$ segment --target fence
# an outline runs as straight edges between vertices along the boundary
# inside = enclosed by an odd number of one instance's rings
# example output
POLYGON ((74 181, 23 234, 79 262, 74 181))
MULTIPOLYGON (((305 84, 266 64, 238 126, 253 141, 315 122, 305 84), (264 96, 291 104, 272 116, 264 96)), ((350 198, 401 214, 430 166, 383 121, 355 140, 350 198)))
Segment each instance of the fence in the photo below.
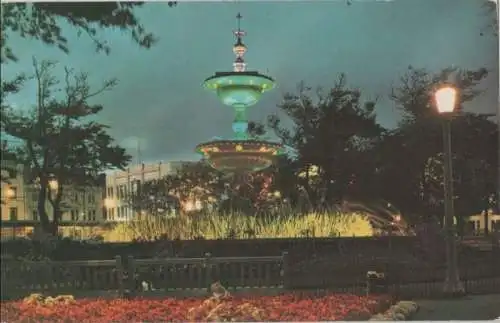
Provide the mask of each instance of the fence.
POLYGON ((283 264, 286 263, 287 253, 281 256, 271 257, 225 257, 213 258, 208 255, 202 258, 135 259, 129 256, 124 262, 119 255, 115 260, 83 261, 55 262, 36 262, 2 261, 1 270, 2 298, 18 298, 31 293, 74 294, 96 291, 103 291, 114 293, 118 295, 142 293, 144 282, 158 291, 170 291, 192 289, 206 290, 215 281, 220 281, 226 288, 233 289, 241 287, 283 287, 283 264))
MULTIPOLYGON (((212 282, 219 281, 229 290, 243 287, 254 287, 293 290, 301 290, 319 289, 360 294, 366 292, 366 272, 372 270, 384 271, 387 275, 390 292, 404 298, 440 296, 446 268, 442 266, 435 267, 412 264, 407 265, 391 263, 380 264, 355 262, 355 264, 333 265, 329 268, 299 267, 293 265, 290 257, 286 252, 280 256, 250 257, 213 257, 209 255, 199 258, 136 259, 129 257, 122 259, 119 255, 113 260, 53 262, 2 261, 1 268, 2 298, 17 298, 33 293, 88 295, 88 292, 104 292, 121 296, 129 294, 137 294, 147 296, 153 288, 157 292, 189 290, 206 291, 212 282)), ((500 263, 498 259, 489 263, 472 263, 460 269, 462 280, 468 293, 487 293, 500 291, 500 263)))
MULTIPOLYGON (((406 298, 426 298, 442 295, 444 277, 446 273, 446 264, 430 265, 414 263, 402 263, 382 261, 373 258, 372 261, 362 263, 358 261, 344 264, 331 264, 330 268, 318 268, 313 265, 301 268, 293 267, 286 272, 285 279, 289 281, 288 286, 292 289, 322 289, 359 294, 366 292, 366 272, 371 271, 383 272, 387 278, 388 288, 391 294, 406 298)), ((500 292, 500 258, 493 254, 490 262, 479 261, 468 263, 462 263, 459 267, 460 279, 463 283, 467 293, 476 294, 500 292)))
POLYGON ((2 260, 1 267, 2 298, 15 298, 25 296, 31 293, 72 294, 82 292, 108 290, 113 290, 118 291, 123 290, 123 266, 120 256, 113 260, 83 261, 69 261, 63 262, 55 261, 47 262, 2 260))
POLYGON ((222 285, 230 289, 234 289, 242 287, 279 287, 283 285, 283 264, 286 263, 287 256, 285 252, 282 256, 248 257, 221 257, 213 258, 208 255, 203 258, 170 258, 154 260, 150 259, 135 259, 129 256, 128 263, 128 270, 135 273, 134 279, 129 279, 129 290, 141 290, 141 286, 133 285, 138 283, 147 282, 151 284, 153 288, 167 291, 172 290, 199 289, 207 289, 215 281, 220 281, 222 285))

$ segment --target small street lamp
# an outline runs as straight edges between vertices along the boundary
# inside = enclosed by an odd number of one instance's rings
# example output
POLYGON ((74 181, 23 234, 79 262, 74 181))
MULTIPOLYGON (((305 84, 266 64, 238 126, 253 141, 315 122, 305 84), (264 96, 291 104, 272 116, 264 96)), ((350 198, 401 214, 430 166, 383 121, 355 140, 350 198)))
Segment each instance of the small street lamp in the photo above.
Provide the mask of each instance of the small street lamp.
POLYGON ((8 188, 7 188, 5 192, 5 196, 7 199, 11 199, 15 198, 17 194, 16 190, 10 187, 8 188))
POLYGON ((457 255, 456 240, 453 223, 454 223, 453 186, 452 160, 451 139, 451 122, 457 102, 457 90, 451 86, 443 86, 435 92, 435 101, 438 112, 443 116, 443 121, 442 125, 443 135, 444 165, 444 200, 445 216, 446 250, 446 256, 447 266, 443 292, 448 295, 452 296, 457 295, 462 295, 464 292, 464 288, 459 278, 457 255))
POLYGON ((54 179, 50 180, 49 180, 48 184, 50 189, 53 190, 57 190, 59 185, 58 181, 54 179))

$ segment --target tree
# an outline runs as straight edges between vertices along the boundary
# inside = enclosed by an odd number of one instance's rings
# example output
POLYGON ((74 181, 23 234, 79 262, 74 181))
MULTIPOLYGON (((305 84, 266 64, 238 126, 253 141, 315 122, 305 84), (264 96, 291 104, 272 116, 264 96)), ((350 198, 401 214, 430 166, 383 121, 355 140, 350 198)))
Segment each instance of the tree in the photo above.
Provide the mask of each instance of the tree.
MULTIPOLYGON (((1 144, 1 160, 2 162, 0 167, 1 173, 0 181, 3 182, 9 183, 9 179, 16 175, 15 174, 16 169, 11 165, 16 162, 17 164, 19 155, 16 149, 8 145, 8 141, 4 139, 1 144)), ((18 92, 22 86, 25 80, 25 75, 20 75, 15 79, 11 81, 3 81, 0 90, 0 115, 3 120, 4 116, 4 113, 8 108, 6 101, 7 96, 18 92)), ((0 122, 1 127, 0 131, 4 132, 3 124, 4 123, 0 122)))
POLYGON ((298 156, 297 160, 299 168, 307 173, 300 182, 313 205, 338 203, 347 194, 355 188, 362 191, 361 179, 367 178, 369 172, 373 170, 368 157, 374 141, 381 135, 383 128, 375 121, 375 102, 361 102, 361 91, 354 89, 349 89, 346 85, 345 75, 341 75, 338 80, 330 90, 326 92, 321 89, 317 89, 315 98, 310 95, 311 89, 302 83, 298 85, 298 94, 287 93, 279 107, 294 125, 290 128, 281 125, 281 119, 276 115, 269 116, 268 125, 282 141, 286 145, 294 148, 298 156), (313 165, 317 168, 320 180, 318 187, 314 187, 310 184, 309 171, 313 165))
MULTIPOLYGON (((400 83, 392 92, 390 97, 403 114, 403 118, 396 129, 387 133, 379 144, 378 155, 380 172, 378 181, 385 184, 381 191, 383 197, 399 207, 407 216, 418 215, 428 216, 441 214, 442 206, 442 140, 441 119, 433 103, 433 95, 436 88, 444 82, 451 82, 456 86, 460 94, 457 110, 463 115, 452 122, 452 130, 455 176, 468 173, 466 165, 476 164, 485 158, 493 162, 491 157, 485 157, 485 152, 495 150, 485 146, 486 142, 493 143, 490 139, 492 128, 484 117, 471 114, 463 114, 463 105, 477 97, 481 93, 476 86, 487 76, 487 70, 483 68, 471 71, 454 68, 448 68, 433 74, 423 69, 415 69, 410 66, 406 74, 400 79, 400 83), (467 163, 461 162, 468 159, 467 163)), ((466 197, 465 190, 475 190, 471 186, 461 186, 457 183, 456 194, 462 191, 459 204, 465 201, 471 204, 472 195, 466 197)), ((471 209, 461 205, 456 209, 467 211, 471 209)), ((461 181, 466 185, 467 181, 461 181)))
POLYGON ((138 191, 129 197, 132 207, 138 212, 144 211, 154 215, 160 215, 165 212, 158 212, 159 207, 163 210, 167 209, 167 204, 177 203, 183 213, 189 213, 193 211, 203 211, 192 207, 198 202, 203 206, 208 207, 223 213, 238 211, 248 214, 255 214, 265 210, 266 204, 269 200, 269 195, 272 179, 273 169, 252 174, 235 174, 219 172, 211 167, 205 160, 193 163, 186 163, 174 173, 168 175, 161 179, 143 183, 138 191))
POLYGON ((63 82, 58 81, 52 74, 56 63, 45 61, 39 63, 33 58, 34 77, 37 87, 36 107, 27 113, 7 107, 2 107, 2 130, 9 135, 21 140, 25 146, 24 156, 32 172, 32 180, 37 182, 38 192, 37 208, 42 229, 47 233, 56 234, 61 217, 61 204, 66 185, 93 185, 102 171, 113 168, 123 168, 130 159, 124 149, 114 144, 113 139, 108 133, 105 125, 92 120, 102 110, 102 106, 89 103, 89 99, 94 98, 102 92, 110 90, 117 80, 106 81, 98 90, 92 90, 88 83, 88 76, 84 73, 76 73, 71 69, 65 67, 65 78, 63 82), (46 211, 46 200, 51 204, 53 212, 51 221, 46 211))
POLYGON ((483 13, 487 18, 488 24, 484 27, 481 29, 480 34, 482 36, 486 34, 491 34, 494 36, 498 37, 498 32, 499 28, 498 21, 498 2, 494 1, 485 1, 483 4, 483 13))
MULTIPOLYGON (((89 37, 96 47, 96 51, 110 52, 110 45, 98 36, 98 29, 112 29, 117 28, 130 32, 132 38, 140 47, 149 48, 157 41, 154 35, 146 31, 134 12, 136 8, 143 6, 144 2, 95 2, 91 3, 65 2, 40 2, 38 3, 2 3, 2 24, 0 44, 2 62, 9 60, 16 60, 15 52, 6 44, 12 32, 18 34, 22 37, 36 39, 52 46, 56 46, 65 52, 69 52, 68 40, 64 35, 61 25, 63 21, 76 28, 79 35, 84 34, 89 37)), ((166 2, 169 7, 173 6, 177 2, 166 2)))

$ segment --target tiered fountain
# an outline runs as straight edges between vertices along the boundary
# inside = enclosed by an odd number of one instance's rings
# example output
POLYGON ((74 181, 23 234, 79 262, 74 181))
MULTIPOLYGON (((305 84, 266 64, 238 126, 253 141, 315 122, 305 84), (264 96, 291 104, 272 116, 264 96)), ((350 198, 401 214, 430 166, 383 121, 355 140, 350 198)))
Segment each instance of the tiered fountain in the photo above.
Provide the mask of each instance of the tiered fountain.
POLYGON ((196 147, 196 151, 203 155, 215 169, 228 172, 255 172, 271 166, 276 156, 283 153, 283 147, 280 143, 250 138, 248 131, 248 121, 246 115, 247 108, 256 104, 263 93, 274 88, 275 83, 272 78, 254 71, 246 71, 246 64, 243 57, 247 49, 242 40, 245 35, 244 31, 240 29, 240 23, 242 16, 238 13, 238 28, 234 33, 237 40, 233 48, 236 58, 233 64, 233 72, 218 72, 204 81, 204 87, 216 93, 219 98, 224 104, 233 108, 235 112, 235 117, 232 127, 234 134, 234 138, 225 140, 215 140, 200 144, 196 147))

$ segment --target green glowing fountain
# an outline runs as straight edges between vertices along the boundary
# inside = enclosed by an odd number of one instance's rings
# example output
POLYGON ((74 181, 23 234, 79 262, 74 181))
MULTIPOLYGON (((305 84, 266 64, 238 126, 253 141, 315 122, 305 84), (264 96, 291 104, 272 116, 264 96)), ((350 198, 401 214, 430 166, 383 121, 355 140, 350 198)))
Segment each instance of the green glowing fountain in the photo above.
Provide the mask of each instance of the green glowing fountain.
POLYGON ((247 108, 256 104, 264 92, 271 90, 275 87, 275 82, 271 77, 252 71, 246 71, 246 64, 243 57, 247 49, 241 40, 245 33, 240 27, 240 21, 242 16, 238 13, 238 30, 234 32, 237 41, 233 48, 236 59, 233 65, 233 72, 218 72, 204 81, 204 87, 209 90, 214 91, 224 104, 233 108, 235 112, 235 119, 232 126, 235 135, 233 139, 221 140, 215 140, 200 144, 196 147, 196 151, 203 155, 215 169, 232 172, 255 172, 266 168, 272 165, 275 158, 284 152, 283 147, 280 143, 249 138, 248 133, 248 121, 246 115, 247 108))

